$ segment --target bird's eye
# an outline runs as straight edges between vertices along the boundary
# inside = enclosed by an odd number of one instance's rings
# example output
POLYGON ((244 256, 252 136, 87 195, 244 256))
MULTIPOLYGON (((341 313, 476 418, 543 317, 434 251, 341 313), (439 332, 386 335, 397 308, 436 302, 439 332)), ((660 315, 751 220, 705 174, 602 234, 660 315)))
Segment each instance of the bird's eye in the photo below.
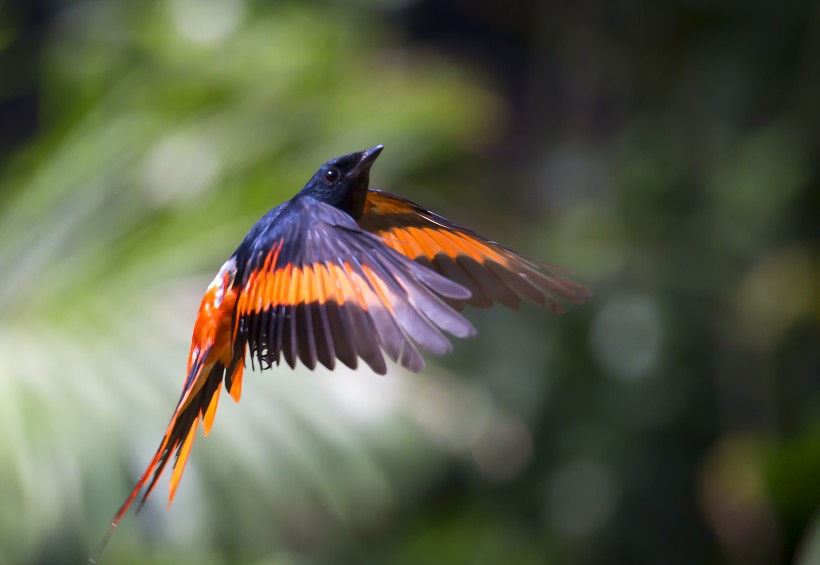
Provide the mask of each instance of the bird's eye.
POLYGON ((326 170, 324 174, 324 179, 328 184, 332 184, 336 182, 341 176, 339 170, 334 167, 326 170))

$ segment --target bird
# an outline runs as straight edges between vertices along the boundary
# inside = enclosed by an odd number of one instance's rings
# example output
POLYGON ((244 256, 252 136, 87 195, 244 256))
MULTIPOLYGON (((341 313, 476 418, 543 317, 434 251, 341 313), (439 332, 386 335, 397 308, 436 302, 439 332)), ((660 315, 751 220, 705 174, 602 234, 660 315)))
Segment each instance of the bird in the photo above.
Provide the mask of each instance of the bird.
POLYGON ((138 512, 150 496, 169 461, 174 457, 169 485, 168 506, 173 502, 200 422, 206 436, 211 431, 222 388, 238 403, 247 362, 263 371, 283 362, 293 369, 299 362, 311 370, 320 364, 332 371, 338 362, 355 370, 360 360, 378 374, 387 372, 385 357, 414 373, 426 366, 419 347, 437 356, 450 352, 453 346, 446 334, 458 338, 472 337, 477 331, 462 313, 466 306, 485 308, 497 303, 516 309, 524 299, 551 307, 556 313, 564 312, 564 303, 581 303, 592 294, 562 267, 526 258, 403 197, 368 186, 370 170, 384 146, 377 146, 335 158, 324 163, 293 198, 269 210, 251 229, 208 286, 196 316, 183 390, 155 455, 118 511, 91 561, 95 562, 111 535, 142 491, 138 512))

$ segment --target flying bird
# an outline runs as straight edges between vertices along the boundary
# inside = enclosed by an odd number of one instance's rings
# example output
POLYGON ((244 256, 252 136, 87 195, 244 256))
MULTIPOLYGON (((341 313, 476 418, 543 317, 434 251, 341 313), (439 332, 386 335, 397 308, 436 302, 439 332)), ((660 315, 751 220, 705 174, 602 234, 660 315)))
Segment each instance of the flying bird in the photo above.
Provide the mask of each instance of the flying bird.
POLYGON ((355 370, 360 360, 377 373, 384 374, 387 368, 384 355, 412 372, 422 371, 425 363, 418 347, 440 356, 453 348, 446 334, 465 339, 477 331, 461 313, 465 306, 488 307, 497 302, 516 309, 524 299, 551 306, 555 312, 563 311, 562 302, 580 303, 591 294, 586 288, 566 277, 567 270, 525 258, 402 197, 369 187, 369 170, 384 147, 379 146, 326 161, 294 197, 270 210, 255 224, 207 288, 196 317, 183 390, 156 454, 115 516, 98 553, 144 488, 139 508, 146 502, 170 459, 174 457, 169 487, 169 507, 177 490, 198 426, 202 424, 205 436, 210 432, 222 388, 238 403, 247 361, 263 370, 285 361, 292 369, 299 361, 312 370, 319 364, 333 370, 337 361, 355 370))

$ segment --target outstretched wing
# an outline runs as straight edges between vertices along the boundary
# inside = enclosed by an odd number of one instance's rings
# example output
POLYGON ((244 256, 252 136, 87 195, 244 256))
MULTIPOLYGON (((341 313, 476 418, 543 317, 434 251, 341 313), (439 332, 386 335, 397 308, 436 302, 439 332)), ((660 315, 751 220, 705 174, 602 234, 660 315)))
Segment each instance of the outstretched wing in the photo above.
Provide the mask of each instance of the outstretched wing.
POLYGON ((402 254, 434 270, 438 273, 468 289, 472 295, 466 300, 450 300, 451 304, 459 308, 465 305, 489 307, 496 301, 513 308, 518 308, 522 299, 528 299, 541 304, 549 303, 555 312, 563 311, 562 301, 581 303, 590 295, 590 290, 564 276, 569 273, 560 267, 529 260, 506 248, 421 207, 408 199, 387 192, 370 188, 368 194, 363 215, 359 222, 361 228, 380 237, 383 242, 402 254))
POLYGON ((271 225, 237 250, 239 293, 235 308, 233 350, 243 358, 246 347, 262 369, 283 359, 293 368, 298 360, 313 370, 318 362, 332 370, 336 359, 354 369, 360 357, 378 374, 387 371, 382 350, 394 361, 413 371, 422 370, 424 362, 417 345, 435 354, 450 352, 451 344, 441 330, 459 338, 474 335, 474 327, 442 299, 465 300, 470 294, 463 287, 402 256, 373 235, 362 230, 349 215, 307 196, 291 201, 271 225))

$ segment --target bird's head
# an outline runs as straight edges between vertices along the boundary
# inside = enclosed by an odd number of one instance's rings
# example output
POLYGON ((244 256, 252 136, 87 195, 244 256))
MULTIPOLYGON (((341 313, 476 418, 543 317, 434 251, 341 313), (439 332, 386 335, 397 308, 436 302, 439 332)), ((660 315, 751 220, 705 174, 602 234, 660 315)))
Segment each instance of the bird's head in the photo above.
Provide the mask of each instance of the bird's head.
POLYGON ((369 172, 372 165, 382 150, 383 145, 377 145, 367 150, 353 153, 332 159, 321 166, 301 191, 299 195, 310 196, 321 201, 332 205, 344 211, 358 221, 362 215, 369 185, 369 172))

